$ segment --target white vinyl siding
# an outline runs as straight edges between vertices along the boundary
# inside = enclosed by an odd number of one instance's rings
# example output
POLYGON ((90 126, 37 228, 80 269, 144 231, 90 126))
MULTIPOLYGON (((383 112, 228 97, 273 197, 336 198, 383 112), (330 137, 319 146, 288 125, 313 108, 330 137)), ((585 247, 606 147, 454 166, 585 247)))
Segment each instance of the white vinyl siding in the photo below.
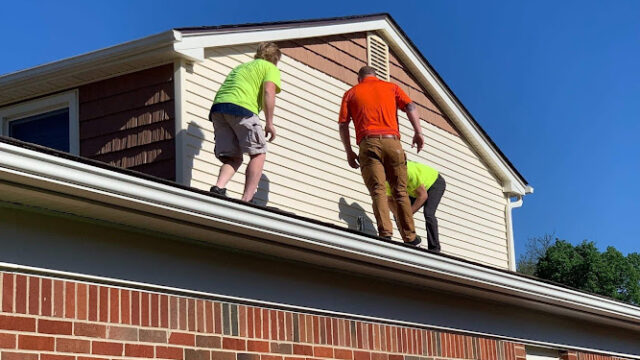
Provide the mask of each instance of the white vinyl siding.
MULTIPOLYGON (((274 122, 278 137, 269 147, 264 173, 268 180, 268 206, 336 225, 355 228, 358 216, 367 216, 369 223, 368 232, 375 232, 375 221, 371 208, 371 200, 358 170, 348 167, 338 132, 337 119, 342 96, 349 85, 284 55, 278 66, 282 75, 282 92, 277 96, 274 122)), ((401 133, 408 158, 431 165, 441 171, 447 183, 447 189, 437 212, 443 252, 478 262, 502 268, 508 268, 505 216, 506 201, 501 185, 464 140, 426 122, 422 122, 426 141, 425 151, 418 154, 410 146, 412 131, 405 114, 400 112, 401 133)), ((251 60, 255 49, 253 45, 208 49, 205 61, 193 64, 193 71, 185 72, 182 106, 185 128, 184 170, 183 177, 186 185, 206 190, 214 183, 221 163, 214 157, 213 128, 208 119, 209 110, 216 91, 231 69, 241 63, 251 60)), ((243 188, 245 165, 228 185, 228 195, 239 199, 243 188)), ((426 240, 424 218, 421 210, 415 217, 418 233, 426 240)), ((264 181, 256 197, 265 201, 264 181)))

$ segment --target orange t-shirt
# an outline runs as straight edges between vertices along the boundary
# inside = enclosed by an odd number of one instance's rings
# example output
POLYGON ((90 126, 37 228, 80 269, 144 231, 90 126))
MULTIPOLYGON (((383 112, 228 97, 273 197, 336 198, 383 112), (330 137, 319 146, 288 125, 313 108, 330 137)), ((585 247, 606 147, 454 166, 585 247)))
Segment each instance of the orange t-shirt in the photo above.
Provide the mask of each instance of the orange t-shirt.
POLYGON ((381 80, 373 76, 368 76, 360 83, 356 85, 346 92, 343 97, 339 118, 339 123, 354 121, 357 143, 359 144, 364 137, 370 135, 393 135, 400 136, 398 127, 397 108, 403 109, 412 101, 401 88, 395 84, 381 80))

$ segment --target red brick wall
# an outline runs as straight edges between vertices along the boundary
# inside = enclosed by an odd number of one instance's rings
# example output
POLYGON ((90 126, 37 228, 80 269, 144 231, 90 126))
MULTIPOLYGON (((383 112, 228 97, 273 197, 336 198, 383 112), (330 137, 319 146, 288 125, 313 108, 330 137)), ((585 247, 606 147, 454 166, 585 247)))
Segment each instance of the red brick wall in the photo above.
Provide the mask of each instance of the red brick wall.
POLYGON ((124 75, 85 85, 79 88, 80 155, 105 162, 119 167, 128 168, 170 180, 175 180, 175 145, 173 64, 161 66, 124 75))
MULTIPOLYGON (((387 324, 308 314, 181 296, 172 295, 16 273, 0 272, 0 360, 70 360, 144 358, 202 360, 307 360, 334 359, 357 360, 424 360, 428 358, 488 360, 524 360, 524 345, 504 341, 387 324)), ((587 358, 582 355, 584 360, 609 360, 602 358, 587 358)))

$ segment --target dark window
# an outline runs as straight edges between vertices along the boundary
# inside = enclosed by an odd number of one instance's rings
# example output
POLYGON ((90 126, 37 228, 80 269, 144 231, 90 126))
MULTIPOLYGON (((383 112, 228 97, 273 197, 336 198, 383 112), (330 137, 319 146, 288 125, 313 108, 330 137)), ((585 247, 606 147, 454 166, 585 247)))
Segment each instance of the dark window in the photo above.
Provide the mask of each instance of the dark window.
POLYGON ((59 150, 69 152, 70 145, 69 136, 69 109, 65 108, 20 119, 13 120, 8 123, 8 135, 14 138, 59 150))

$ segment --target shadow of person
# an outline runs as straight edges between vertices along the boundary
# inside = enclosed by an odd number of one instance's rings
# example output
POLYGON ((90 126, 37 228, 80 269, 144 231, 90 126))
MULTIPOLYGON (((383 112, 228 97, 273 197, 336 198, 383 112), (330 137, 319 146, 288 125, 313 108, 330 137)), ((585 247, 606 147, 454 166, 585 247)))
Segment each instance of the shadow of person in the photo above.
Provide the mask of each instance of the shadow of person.
POLYGON ((205 142, 205 135, 201 128, 193 123, 189 123, 186 130, 181 130, 176 138, 177 142, 177 146, 181 147, 177 153, 175 158, 179 157, 182 159, 176 159, 176 161, 182 160, 182 173, 177 173, 175 178, 177 183, 187 186, 192 186, 193 171, 194 165, 194 160, 200 153, 205 142))
POLYGON ((270 181, 268 177, 263 173, 260 178, 257 190, 254 196, 254 204, 261 206, 266 207, 269 202, 270 181))
POLYGON ((341 197, 339 201, 339 218, 346 222, 348 228, 372 235, 377 235, 377 231, 376 227, 371 220, 362 206, 355 202, 348 204, 345 198, 341 197))

